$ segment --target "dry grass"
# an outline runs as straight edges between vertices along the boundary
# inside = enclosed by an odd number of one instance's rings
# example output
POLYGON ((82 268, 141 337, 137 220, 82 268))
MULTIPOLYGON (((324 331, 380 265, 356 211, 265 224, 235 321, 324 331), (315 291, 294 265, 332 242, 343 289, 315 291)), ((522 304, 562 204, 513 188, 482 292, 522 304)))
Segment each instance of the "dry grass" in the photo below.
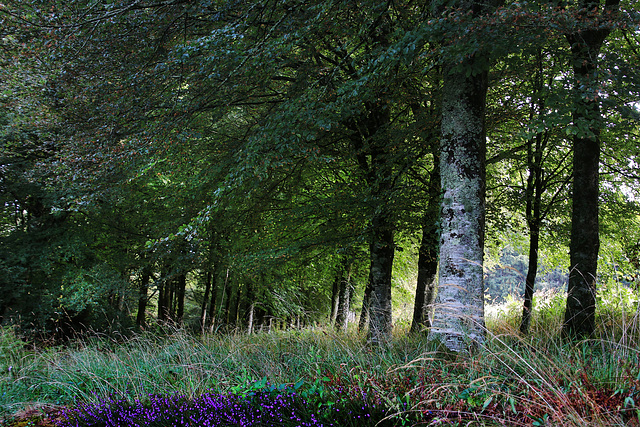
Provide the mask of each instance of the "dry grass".
POLYGON ((399 415, 388 425, 409 425, 419 421, 425 425, 501 425, 620 426, 639 421, 636 400, 640 399, 640 323, 636 301, 628 297, 602 301, 599 310, 597 339, 566 344, 559 337, 564 306, 562 295, 538 295, 529 337, 521 337, 518 332, 520 309, 519 302, 513 301, 487 311, 488 338, 485 346, 472 354, 446 355, 436 352, 422 337, 410 337, 405 329, 397 329, 393 342, 372 348, 357 333, 337 334, 327 329, 267 333, 194 336, 178 329, 161 336, 148 333, 126 338, 95 336, 66 347, 34 349, 19 340, 11 330, 2 330, 0 337, 0 405, 4 413, 14 413, 35 405, 73 405, 78 402, 96 402, 115 397, 132 400, 143 400, 151 394, 196 396, 205 392, 242 393, 267 380, 270 384, 303 384, 328 399, 346 399, 366 395, 370 401, 385 406, 389 415, 399 415))

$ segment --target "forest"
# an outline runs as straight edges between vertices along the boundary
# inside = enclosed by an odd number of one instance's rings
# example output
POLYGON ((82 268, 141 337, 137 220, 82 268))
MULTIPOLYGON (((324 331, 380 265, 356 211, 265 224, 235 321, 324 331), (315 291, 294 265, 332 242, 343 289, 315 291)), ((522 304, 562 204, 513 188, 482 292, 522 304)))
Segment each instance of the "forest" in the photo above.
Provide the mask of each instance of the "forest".
MULTIPOLYGON (((170 425, 231 425, 198 411, 206 402, 247 410, 234 425, 286 425, 264 421, 265 408, 311 408, 290 425, 366 425, 337 415, 367 413, 374 425, 392 414, 407 414, 388 425, 476 421, 479 413, 496 425, 611 425, 637 421, 640 252, 640 3, 630 0, 73 0, 1 0, 0 13, 0 414, 16 412, 15 402, 37 401, 69 408, 85 401, 79 413, 55 412, 61 426, 105 425, 100 414, 187 407, 192 420, 170 425)), ((106 425, 142 425, 129 420, 106 425)))
POLYGON ((389 337, 393 323, 392 296, 413 308, 411 330, 440 334, 454 348, 467 336, 482 336, 485 296, 500 302, 509 295, 524 299, 521 331, 526 334, 535 285, 568 291, 564 333, 585 337, 593 333, 597 293, 617 285, 636 290, 640 245, 638 217, 638 8, 634 1, 606 0, 506 2, 322 1, 35 1, 3 2, 0 120, 1 156, 0 321, 18 326, 26 334, 63 337, 84 330, 144 328, 151 322, 168 322, 203 331, 297 327, 328 322, 343 330, 354 316, 373 342, 389 337))

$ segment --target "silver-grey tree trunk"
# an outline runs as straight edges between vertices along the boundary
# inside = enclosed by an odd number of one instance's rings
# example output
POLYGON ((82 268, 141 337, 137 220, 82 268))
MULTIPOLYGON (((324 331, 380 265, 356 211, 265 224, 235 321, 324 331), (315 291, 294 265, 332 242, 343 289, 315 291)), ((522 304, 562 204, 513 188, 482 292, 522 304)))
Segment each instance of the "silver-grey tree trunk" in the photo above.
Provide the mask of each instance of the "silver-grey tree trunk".
MULTIPOLYGON (((452 351, 461 351, 483 342, 485 337, 483 263, 485 212, 485 169, 486 147, 484 118, 487 87, 487 71, 468 76, 464 71, 445 70, 443 85, 441 154, 440 165, 442 191, 440 263, 438 287, 430 339, 439 341, 452 351)), ((474 68, 470 59, 466 66, 474 68)))

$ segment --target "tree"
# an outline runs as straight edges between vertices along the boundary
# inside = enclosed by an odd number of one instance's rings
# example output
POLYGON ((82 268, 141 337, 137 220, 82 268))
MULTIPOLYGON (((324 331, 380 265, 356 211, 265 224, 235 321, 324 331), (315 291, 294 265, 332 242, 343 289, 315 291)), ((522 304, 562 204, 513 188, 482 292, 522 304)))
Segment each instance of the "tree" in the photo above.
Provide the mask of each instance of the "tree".
MULTIPOLYGON (((485 115, 489 59, 485 47, 473 50, 457 62, 452 58, 444 58, 442 101, 442 135, 440 145, 440 169, 442 192, 440 266, 433 324, 430 339, 437 340, 450 350, 461 351, 476 343, 484 342, 484 304, 483 261, 485 214, 485 176, 486 146, 485 115)), ((472 19, 490 11, 493 3, 478 3, 471 1, 461 1, 456 4, 461 10, 470 11, 472 19)))
POLYGON ((595 310, 598 255, 600 246, 598 209, 599 201, 600 136, 602 126, 598 88, 601 79, 598 68, 598 58, 602 45, 612 30, 609 24, 619 9, 619 0, 607 0, 603 6, 600 1, 582 0, 578 2, 577 17, 594 26, 585 28, 579 28, 565 35, 571 50, 571 64, 574 76, 573 121, 575 132, 573 139, 573 184, 570 256, 570 271, 563 334, 570 337, 588 337, 595 331, 595 310))

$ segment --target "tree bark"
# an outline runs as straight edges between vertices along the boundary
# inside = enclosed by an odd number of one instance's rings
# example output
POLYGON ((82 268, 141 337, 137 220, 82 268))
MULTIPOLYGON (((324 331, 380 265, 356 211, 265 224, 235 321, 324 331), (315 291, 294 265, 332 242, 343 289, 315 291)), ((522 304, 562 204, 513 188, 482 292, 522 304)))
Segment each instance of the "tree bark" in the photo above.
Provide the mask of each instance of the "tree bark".
POLYGON ((530 234, 529 259, 528 266, 528 270, 526 278, 522 317, 520 327, 520 332, 526 336, 529 332, 532 314, 534 287, 537 274, 539 242, 540 225, 538 221, 537 223, 529 228, 530 234))
POLYGON ((247 334, 252 334, 253 332, 254 326, 255 306, 255 301, 252 301, 249 307, 248 321, 247 328, 247 334))
POLYGON ((387 341, 391 337, 392 326, 391 283, 393 262, 395 251, 393 224, 385 215, 379 215, 372 220, 373 240, 371 247, 371 258, 370 273, 372 284, 372 288, 369 319, 369 342, 377 344, 387 341))
MULTIPOLYGON (((544 191, 543 178, 543 153, 547 145, 548 135, 539 132, 533 138, 528 141, 527 150, 527 162, 529 173, 527 178, 526 197, 526 218, 529 231, 529 251, 528 268, 526 277, 522 317, 519 331, 525 336, 529 333, 533 304, 533 297, 538 265, 539 238, 542 220, 542 195, 544 191)), ((543 62, 542 51, 538 49, 536 61, 536 73, 534 81, 534 99, 538 99, 531 111, 531 118, 537 116, 541 119, 545 113, 545 104, 541 94, 544 85, 543 76, 543 62)))
MULTIPOLYGON (((430 312, 434 300, 437 281, 438 263, 438 252, 440 236, 438 226, 438 217, 440 209, 440 194, 441 188, 439 165, 437 160, 429 184, 427 206, 422 225, 422 235, 418 258, 418 273, 414 309, 410 333, 427 332, 431 325, 430 312)), ((439 159, 438 154, 434 158, 439 159)))
POLYGON ((332 288, 332 303, 329 321, 331 325, 335 325, 338 314, 339 303, 340 299, 340 282, 342 278, 342 271, 339 271, 334 280, 332 288))
POLYGON ((352 262, 346 254, 341 269, 339 288, 339 301, 337 309, 337 315, 335 323, 335 327, 337 331, 346 332, 348 324, 348 317, 350 308, 351 286, 351 274, 352 262))
POLYGON ((207 318, 207 309, 210 297, 212 281, 212 275, 209 269, 205 274, 205 290, 202 301, 201 305, 200 318, 200 327, 203 332, 206 326, 207 318))
POLYGON ((171 297, 172 279, 167 277, 168 273, 164 272, 162 276, 159 281, 158 288, 158 298, 157 317, 159 321, 165 322, 171 319, 171 297))
POLYGON ((611 19, 618 9, 619 1, 607 0, 604 10, 609 16, 596 15, 600 2, 589 0, 582 0, 580 14, 593 21, 593 28, 580 31, 566 36, 571 49, 573 70, 575 82, 573 122, 576 133, 573 139, 573 197, 569 280, 565 318, 562 331, 564 336, 571 338, 587 338, 595 331, 595 318, 597 267, 599 247, 599 170, 601 118, 598 95, 598 67, 597 60, 602 44, 610 32, 609 28, 601 25, 601 19, 611 19))
POLYGON ((369 321, 370 300, 371 300, 372 287, 371 270, 364 290, 363 299, 358 326, 358 332, 363 332, 366 328, 369 321))
POLYGON ((183 320, 184 316, 184 310, 186 287, 186 273, 182 273, 177 276, 176 281, 176 321, 178 325, 182 325, 183 320))
POLYGON ((150 269, 145 267, 142 271, 140 281, 138 301, 138 308, 136 318, 136 326, 143 328, 146 326, 146 311, 148 300, 148 291, 149 283, 151 276, 150 269))
MULTIPOLYGON (((213 333, 216 323, 223 323, 226 315, 224 311, 225 298, 228 298, 228 283, 231 269, 227 268, 225 273, 225 277, 219 292, 212 292, 212 303, 213 310, 209 327, 209 331, 213 333), (215 297, 217 301, 213 301, 215 297)), ((214 288, 218 287, 216 283, 219 279, 216 268, 214 272, 214 288)))
MULTIPOLYGON (((485 168, 486 148, 484 120, 486 95, 488 84, 488 72, 484 71, 467 76, 464 70, 460 71, 449 69, 444 72, 443 84, 441 157, 440 157, 442 189, 440 264, 438 290, 430 339, 435 339, 452 351, 462 351, 473 345, 483 343, 485 334, 483 264, 485 212, 485 168)), ((476 68, 473 59, 469 59, 464 67, 476 68)))

